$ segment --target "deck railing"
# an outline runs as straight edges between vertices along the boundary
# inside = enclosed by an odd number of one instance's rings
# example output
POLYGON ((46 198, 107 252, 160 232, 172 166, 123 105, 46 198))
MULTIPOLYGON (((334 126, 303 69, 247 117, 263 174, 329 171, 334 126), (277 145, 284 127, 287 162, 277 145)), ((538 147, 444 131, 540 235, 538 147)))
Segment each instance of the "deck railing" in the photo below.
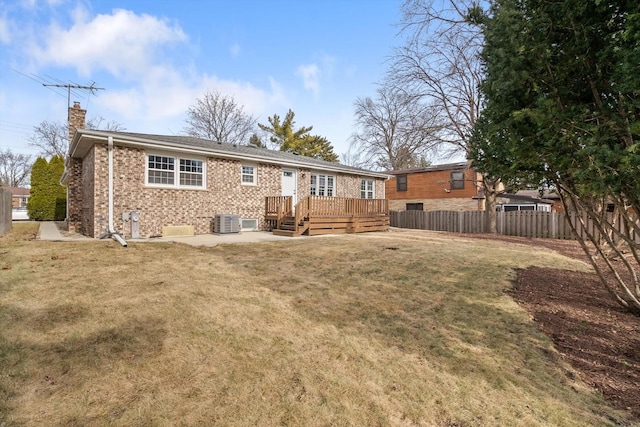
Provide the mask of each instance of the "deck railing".
POLYGON ((385 216, 389 214, 388 203, 388 199, 363 199, 319 196, 308 196, 309 216, 332 217, 358 217, 385 216))
POLYGON ((285 216, 291 216, 293 213, 293 202, 291 196, 270 196, 265 198, 265 219, 270 220, 276 220, 276 228, 279 228, 282 220, 285 216))
POLYGON ((302 199, 293 207, 291 197, 277 196, 265 198, 265 219, 275 226, 274 230, 290 233, 295 236, 305 233, 312 235, 323 234, 352 233, 388 230, 389 224, 389 216, 388 201, 384 199, 366 199, 314 196, 307 196, 302 199))
POLYGON ((297 231, 300 224, 304 219, 310 217, 310 197, 312 196, 307 196, 297 203, 295 209, 295 226, 297 231))

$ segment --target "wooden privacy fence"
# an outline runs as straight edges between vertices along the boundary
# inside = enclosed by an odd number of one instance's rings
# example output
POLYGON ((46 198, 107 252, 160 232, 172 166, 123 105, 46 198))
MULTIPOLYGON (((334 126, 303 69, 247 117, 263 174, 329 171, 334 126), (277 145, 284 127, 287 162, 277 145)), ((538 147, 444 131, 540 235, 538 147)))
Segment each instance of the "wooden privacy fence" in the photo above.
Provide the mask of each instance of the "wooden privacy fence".
MULTIPOLYGON (((565 213, 536 211, 514 211, 512 212, 497 212, 496 227, 499 234, 522 237, 538 238, 576 239, 570 227, 568 217, 565 213)), ((394 227, 463 233, 485 233, 485 211, 409 211, 390 211, 390 225, 394 227)), ((585 220, 585 228, 578 224, 578 234, 586 238, 586 231, 594 232, 593 221, 585 220)), ((632 231, 631 236, 640 245, 640 235, 632 231)), ((575 213, 572 213, 572 221, 576 220, 575 213)), ((621 221, 617 220, 615 224, 620 227, 621 221)), ((638 222, 637 215, 634 220, 638 222)))
POLYGON ((0 187, 0 236, 11 229, 12 223, 12 193, 8 188, 0 187))

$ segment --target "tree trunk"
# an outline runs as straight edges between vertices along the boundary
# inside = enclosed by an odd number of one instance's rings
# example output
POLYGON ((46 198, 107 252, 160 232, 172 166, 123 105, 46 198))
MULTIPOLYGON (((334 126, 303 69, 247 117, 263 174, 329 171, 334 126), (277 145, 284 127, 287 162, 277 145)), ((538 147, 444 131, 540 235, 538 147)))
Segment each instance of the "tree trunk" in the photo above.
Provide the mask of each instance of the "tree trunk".
POLYGON ((499 179, 490 179, 485 177, 483 180, 485 199, 485 232, 495 234, 497 233, 496 218, 496 205, 497 197, 499 193, 498 189, 500 181, 499 179))

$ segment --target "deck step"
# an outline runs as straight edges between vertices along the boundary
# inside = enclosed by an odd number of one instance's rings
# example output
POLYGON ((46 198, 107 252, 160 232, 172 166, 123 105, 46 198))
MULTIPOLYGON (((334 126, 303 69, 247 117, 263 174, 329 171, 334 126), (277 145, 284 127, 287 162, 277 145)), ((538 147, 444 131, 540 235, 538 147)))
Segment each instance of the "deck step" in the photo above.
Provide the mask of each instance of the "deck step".
POLYGON ((293 230, 273 229, 275 230, 272 230, 273 235, 283 236, 290 237, 295 237, 295 231, 293 230))

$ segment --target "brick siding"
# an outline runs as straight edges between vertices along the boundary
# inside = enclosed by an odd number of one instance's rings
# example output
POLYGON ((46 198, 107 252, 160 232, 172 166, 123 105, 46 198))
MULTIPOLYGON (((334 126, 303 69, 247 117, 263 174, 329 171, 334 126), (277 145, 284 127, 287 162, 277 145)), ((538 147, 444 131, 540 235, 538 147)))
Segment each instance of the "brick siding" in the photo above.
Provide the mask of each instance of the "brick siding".
MULTIPOLYGON (((82 233, 93 236, 93 230, 86 230, 82 228, 84 213, 84 206, 83 197, 86 193, 84 188, 83 169, 85 168, 83 160, 68 157, 66 166, 68 175, 67 184, 67 210, 68 214, 67 221, 69 231, 82 233)), ((69 129, 69 142, 71 142, 77 129, 81 129, 85 128, 85 124, 86 110, 81 109, 79 103, 74 103, 74 106, 68 110, 69 129)))
MULTIPOLYGON (((236 214, 245 219, 258 219, 259 229, 265 229, 267 225, 264 219, 264 197, 282 194, 281 177, 283 167, 271 164, 248 162, 210 157, 206 159, 206 189, 183 189, 151 187, 145 184, 146 151, 134 148, 114 146, 114 168, 113 172, 114 202, 113 220, 115 231, 126 237, 131 237, 131 223, 122 221, 122 214, 138 211, 140 215, 139 230, 142 237, 160 235, 164 226, 192 226, 197 234, 212 233, 213 221, 216 214, 236 214), (257 185, 241 185, 241 168, 243 164, 257 166, 257 185)), ((72 224, 82 233, 94 237, 100 237, 108 231, 108 161, 107 144, 97 141, 81 162, 77 159, 71 159, 70 182, 82 181, 81 191, 75 191, 70 199, 70 211, 74 212, 72 224)), ((360 177, 336 174, 337 197, 360 197, 360 177)), ((309 195, 311 170, 298 168, 298 200, 309 195)), ((377 180, 376 191, 383 191, 385 181, 377 180)))
POLYGON ((385 185, 385 192, 388 199, 390 210, 406 210, 406 203, 423 203, 424 211, 447 210, 459 211, 472 210, 484 210, 484 205, 481 199, 473 199, 482 193, 482 177, 471 168, 449 169, 412 172, 407 173, 407 191, 397 191, 397 175, 390 178, 385 185), (454 171, 465 172, 464 189, 453 189, 451 183, 451 174, 454 171))

